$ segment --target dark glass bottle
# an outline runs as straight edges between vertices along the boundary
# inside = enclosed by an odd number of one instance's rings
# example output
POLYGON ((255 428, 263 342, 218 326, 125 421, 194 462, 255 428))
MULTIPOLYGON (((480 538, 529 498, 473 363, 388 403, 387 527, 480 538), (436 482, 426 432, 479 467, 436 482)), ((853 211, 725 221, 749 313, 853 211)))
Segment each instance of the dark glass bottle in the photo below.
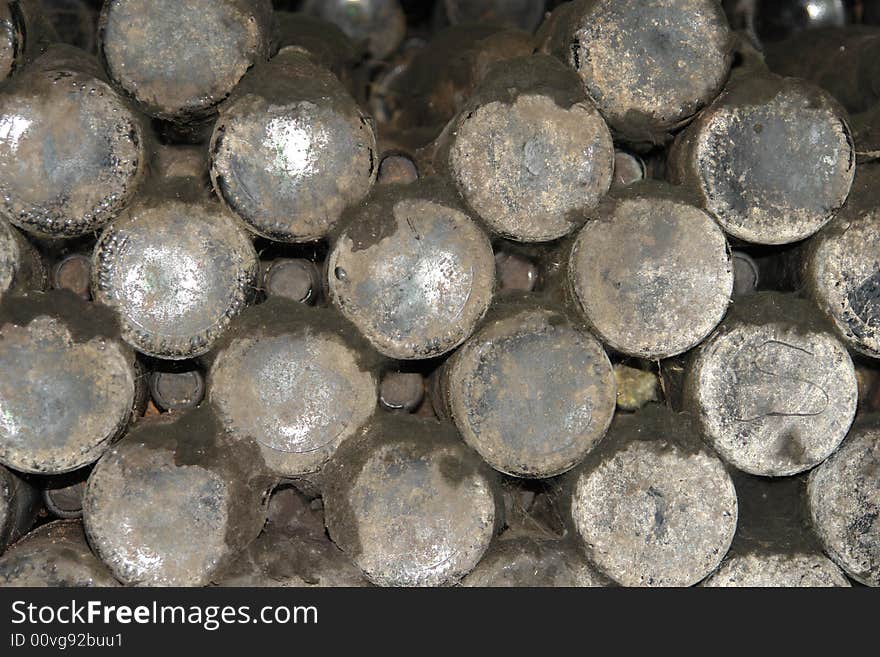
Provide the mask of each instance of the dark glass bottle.
POLYGON ((88 303, 65 290, 6 299, 0 307, 0 371, 17 373, 15 377, 0 377, 0 462, 22 472, 53 475, 70 472, 96 461, 127 426, 140 396, 141 380, 134 352, 119 339, 118 322, 109 310, 88 303))
POLYGON ((633 153, 622 150, 615 150, 614 161, 614 176, 612 180, 612 187, 617 188, 621 188, 633 183, 643 180, 648 177, 646 163, 641 157, 633 153))
POLYGON ((438 586, 455 584, 473 568, 484 554, 495 532, 496 512, 495 484, 485 465, 463 444, 453 428, 438 421, 402 415, 383 414, 367 429, 342 444, 325 469, 324 505, 327 525, 331 538, 363 571, 370 581, 381 586, 438 586))
POLYGON ((91 546, 119 580, 129 585, 174 586, 206 586, 216 572, 227 565, 258 535, 266 520, 265 502, 272 483, 254 441, 231 441, 209 409, 198 409, 189 413, 160 416, 142 422, 103 456, 89 477, 83 504, 84 523, 91 546))
POLYGON ((211 178, 221 200, 257 234, 281 242, 306 242, 323 238, 335 224, 344 209, 362 200, 374 184, 378 166, 376 139, 371 123, 342 84, 330 71, 315 63, 308 54, 295 47, 287 47, 267 64, 255 67, 221 108, 211 141, 211 178))
POLYGON ((670 134, 716 97, 726 80, 732 61, 733 38, 720 3, 715 0, 664 0, 647 4, 639 0, 620 0, 613 2, 596 2, 592 0, 576 0, 560 6, 546 19, 537 36, 540 50, 558 57, 578 73, 588 94, 595 102, 618 139, 640 145, 664 143, 670 134))
POLYGON ((578 77, 556 59, 542 55, 506 60, 493 66, 440 138, 434 167, 448 175, 466 202, 493 231, 506 238, 527 242, 542 242, 560 238, 575 229, 586 212, 594 208, 610 187, 614 168, 614 151, 611 135, 605 122, 583 90, 578 77))
POLYGON ((377 182, 381 184, 405 184, 413 182, 419 178, 419 174, 418 167, 413 158, 405 154, 392 152, 384 155, 381 159, 378 171, 377 182))
POLYGON ((379 398, 381 406, 387 411, 396 412, 415 412, 425 399, 425 378, 417 372, 390 371, 385 373, 381 381, 379 398))
POLYGON ((269 57, 273 24, 271 0, 131 0, 107 0, 103 6, 99 23, 100 52, 109 76, 125 94, 135 99, 144 111, 157 118, 183 124, 205 120, 215 113, 217 104, 227 97, 252 65, 269 57))
POLYGON ((100 229, 128 205, 145 178, 146 156, 145 132, 138 114, 109 85, 95 58, 71 46, 56 45, 28 66, 0 91, 0 214, 11 223, 38 236, 50 238, 68 238, 84 235, 100 229))
POLYGON ((845 348, 823 323, 809 302, 786 295, 764 292, 738 300, 721 326, 695 353, 688 366, 684 389, 685 407, 696 420, 706 440, 725 460, 741 470, 760 476, 787 476, 812 468, 830 455, 846 436, 856 412, 858 392, 854 365, 845 348))
POLYGON ((723 318, 729 304, 733 287, 733 274, 727 242, 723 233, 709 215, 695 205, 687 194, 665 183, 645 181, 612 192, 588 215, 589 219, 575 238, 568 262, 567 277, 574 303, 597 335, 608 345, 622 353, 642 358, 659 359, 682 353, 700 343, 723 318))
POLYGON ((734 276, 734 282, 733 297, 739 297, 754 293, 762 282, 760 267, 757 261, 744 251, 738 250, 732 250, 731 255, 733 264, 734 276))
POLYGON ((486 312, 492 299, 495 281, 494 256, 488 238, 442 181, 432 178, 405 185, 391 185, 378 187, 367 201, 351 211, 337 233, 326 265, 329 281, 329 297, 336 306, 383 355, 404 360, 430 358, 450 351, 466 339, 486 312))
POLYGON ((84 253, 73 253, 65 256, 55 264, 52 273, 52 286, 56 289, 66 289, 87 300, 90 300, 91 272, 91 256, 84 253))

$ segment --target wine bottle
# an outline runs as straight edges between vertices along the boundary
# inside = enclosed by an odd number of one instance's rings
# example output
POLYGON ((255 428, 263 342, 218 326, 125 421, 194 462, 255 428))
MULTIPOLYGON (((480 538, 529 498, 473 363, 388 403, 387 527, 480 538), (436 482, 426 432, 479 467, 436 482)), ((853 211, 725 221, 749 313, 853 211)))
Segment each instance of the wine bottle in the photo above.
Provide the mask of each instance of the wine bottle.
POLYGON ((269 56, 273 29, 273 16, 271 0, 188 0, 182 3, 177 0, 107 0, 103 6, 99 22, 99 48, 109 76, 125 95, 135 99, 144 111, 154 117, 179 124, 196 123, 215 115, 217 105, 228 96, 250 67, 269 56))
POLYGON ((518 246, 509 242, 496 245, 495 258, 498 292, 532 292, 539 288, 542 282, 540 259, 536 257, 530 257, 531 254, 520 252, 518 246))
POLYGON ((341 442, 358 431, 374 413, 377 401, 377 380, 375 369, 379 359, 357 334, 328 309, 304 307, 284 299, 272 299, 247 311, 217 346, 208 373, 208 399, 216 409, 225 429, 237 440, 257 440, 268 467, 277 475, 288 478, 318 472, 333 454, 341 442))
POLYGON ((727 79, 733 56, 733 38, 720 3, 715 0, 663 0, 647 4, 639 0, 577 0, 560 5, 546 20, 536 35, 540 51, 559 57, 579 75, 587 92, 608 122, 617 139, 640 146, 661 144, 668 140, 670 132, 682 126, 699 110, 715 98, 727 79))
POLYGON ((497 470, 515 477, 542 478, 556 476, 572 468, 603 438, 613 417, 616 403, 616 384, 610 361, 599 341, 564 313, 548 305, 531 302, 500 303, 487 318, 485 325, 445 362, 441 376, 441 389, 449 414, 467 443, 497 470))
POLYGON ((377 182, 381 184, 405 184, 413 182, 419 178, 419 173, 417 165, 411 156, 401 153, 389 153, 384 155, 381 159, 378 171, 377 182))
POLYGON ((120 585, 104 565, 93 554, 87 542, 80 522, 59 520, 39 527, 19 541, 0 558, 0 586, 19 587, 60 587, 69 588, 92 587, 116 587, 120 585))
POLYGON ((326 523, 331 538, 361 569, 370 581, 380 586, 439 586, 456 584, 475 566, 487 549, 495 531, 496 503, 493 479, 480 459, 463 444, 452 427, 433 420, 401 415, 384 414, 363 431, 342 444, 325 469, 324 499, 326 523))
POLYGON ((553 58, 542 55, 506 60, 491 67, 471 97, 441 135, 435 162, 436 169, 447 173, 466 202, 495 233, 510 239, 527 242, 540 242, 558 239, 576 228, 585 213, 595 207, 610 187, 614 168, 614 151, 611 135, 603 119, 582 89, 577 75, 553 58))
POLYGON ((0 465, 0 555, 10 545, 26 534, 33 524, 39 509, 39 495, 34 487, 21 477, 0 465))
POLYGON ((225 206, 242 219, 252 231, 267 238, 284 242, 307 242, 323 238, 335 224, 344 209, 363 200, 375 182, 378 164, 376 140, 372 125, 340 82, 330 71, 316 64, 301 50, 289 46, 267 64, 255 67, 223 105, 211 139, 211 175, 214 186, 225 206))
POLYGON ((266 265, 263 277, 263 290, 268 298, 278 297, 308 305, 314 305, 322 299, 323 286, 322 275, 317 264, 313 261, 301 258, 277 258, 266 265))
POLYGON ((880 358, 880 263, 877 256, 877 249, 880 245, 880 232, 877 227, 878 213, 876 190, 880 177, 880 170, 874 164, 859 168, 850 198, 837 217, 824 228, 808 243, 803 254, 803 277, 806 290, 822 312, 831 322, 837 334, 852 348, 872 358, 880 358))
POLYGON ((600 339, 614 349, 628 355, 651 359, 666 358, 684 352, 701 342, 723 318, 729 304, 733 287, 733 274, 727 242, 722 232, 708 214, 695 206, 687 194, 667 184, 654 181, 644 181, 613 192, 603 200, 576 237, 568 259, 567 277, 574 303, 600 339))
POLYGON ((845 112, 830 95, 809 83, 761 72, 732 79, 723 94, 678 136, 669 157, 670 177, 674 182, 688 185, 697 191, 701 203, 726 232, 744 241, 761 244, 786 244, 809 237, 830 220, 844 203, 850 191, 855 171, 855 150, 845 112))
POLYGON ((388 141, 390 132, 394 133, 394 120, 400 110, 400 99, 406 92, 406 88, 396 88, 397 80, 407 72, 416 54, 428 45, 429 41, 421 36, 412 36, 405 41, 399 50, 384 61, 376 62, 366 68, 370 73, 367 98, 367 106, 379 129, 380 140, 388 141))
POLYGON ((614 159, 614 175, 611 183, 612 187, 618 189, 647 178, 647 168, 643 159, 637 155, 623 150, 615 150, 614 159))
POLYGON ((92 256, 92 293, 95 300, 115 310, 120 319, 123 339, 144 354, 162 359, 179 360, 204 355, 225 331, 231 321, 256 295, 259 261, 253 244, 239 222, 227 214, 198 177, 199 162, 188 149, 170 149, 179 153, 181 160, 164 156, 156 162, 160 167, 155 178, 132 205, 101 234, 92 256))
POLYGON ((66 290, 5 299, 0 307, 0 371, 15 372, 17 376, 0 378, 0 407, 4 420, 0 425, 0 462, 20 472, 53 475, 66 473, 95 462, 127 426, 140 395, 140 379, 134 353, 119 338, 118 324, 110 310, 86 302, 66 290))
POLYGON ((386 356, 403 360, 423 359, 441 355, 461 344, 474 329, 489 307, 495 284, 494 256, 488 238, 441 180, 432 177, 407 185, 379 186, 366 202, 352 210, 337 232, 327 262, 330 300, 379 352, 386 356))
POLYGON ((607 576, 624 586, 688 586, 698 583, 718 566, 731 544, 737 524, 737 497, 733 482, 720 459, 703 445, 685 416, 675 414, 654 403, 632 415, 621 414, 617 416, 606 438, 565 481, 571 496, 570 512, 575 531, 582 541, 589 559, 607 576))
POLYGON ((758 262, 744 251, 734 249, 731 253, 734 273, 734 280, 733 297, 740 297, 756 292, 762 281, 761 272, 758 262))
POLYGON ((216 572, 232 561, 259 533, 267 518, 265 505, 272 482, 254 441, 231 441, 208 408, 162 416, 141 423, 104 455, 89 477, 83 503, 84 524, 90 544, 115 577, 127 585, 168 586, 205 586, 216 572))
POLYGON ((38 236, 48 238, 68 238, 84 235, 100 229, 119 214, 130 202, 145 179, 146 135, 139 116, 107 82, 95 58, 71 46, 57 45, 50 48, 0 90, 0 214, 11 223, 38 236))
POLYGON ((856 412, 858 393, 855 371, 851 357, 806 300, 766 291, 737 301, 720 327, 697 351, 688 367, 685 384, 685 407, 697 421, 706 440, 727 462, 744 471, 760 476, 788 476, 810 469, 828 457, 846 436, 856 412))

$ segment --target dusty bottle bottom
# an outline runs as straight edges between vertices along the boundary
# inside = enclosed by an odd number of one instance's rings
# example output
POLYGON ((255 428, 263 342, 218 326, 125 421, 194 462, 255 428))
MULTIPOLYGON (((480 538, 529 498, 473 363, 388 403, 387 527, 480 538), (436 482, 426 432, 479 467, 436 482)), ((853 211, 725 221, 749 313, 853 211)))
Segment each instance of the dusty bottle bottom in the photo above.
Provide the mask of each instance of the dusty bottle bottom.
POLYGON ((619 0, 613 3, 576 2, 561 5, 545 21, 537 35, 541 51, 556 55, 577 72, 590 96, 599 100, 598 107, 619 139, 635 143, 662 143, 667 135, 715 97, 727 78, 732 59, 730 30, 720 4, 709 0, 690 0, 686 2, 666 0, 648 5, 637 0, 619 0))
POLYGON ((570 255, 567 275, 573 295, 586 320, 603 342, 622 353, 643 358, 657 359, 677 355, 699 344, 723 318, 729 304, 734 282, 728 247, 725 237, 710 216, 681 196, 678 188, 652 181, 644 181, 613 192, 607 196, 577 235, 570 255))
POLYGON ((475 566, 487 548, 495 530, 496 504, 492 480, 475 455, 458 441, 453 430, 435 421, 402 416, 387 415, 377 419, 368 431, 342 445, 326 468, 324 498, 326 521, 331 538, 361 569, 370 581, 381 586, 434 586, 455 584, 475 566))
POLYGON ((446 399, 452 418, 465 440, 494 468, 514 476, 540 478, 558 475, 573 467, 602 439, 614 413, 616 390, 612 367, 602 346, 593 336, 580 330, 562 313, 546 307, 531 304, 524 307, 499 308, 498 312, 448 360, 444 371, 446 399))
POLYGON ((129 585, 154 585, 203 586, 257 536, 266 519, 263 501, 267 481, 256 445, 229 441, 209 411, 202 409, 178 416, 164 416, 138 425, 125 439, 114 445, 95 467, 89 479, 83 506, 84 521, 91 545, 117 578, 129 585), (199 541, 191 541, 180 527, 199 527, 199 541), (125 533, 118 532, 121 526, 129 528, 125 533))
POLYGON ((571 475, 571 519, 589 557, 603 573, 624 586, 689 586, 699 582, 716 568, 729 548, 737 525, 737 495, 730 477, 721 461, 701 444, 683 418, 657 406, 632 416, 618 416, 603 444, 571 475))
POLYGON ((838 451, 811 473, 807 489, 810 515, 814 529, 829 556, 854 579, 870 586, 880 586, 880 534, 877 530, 878 504, 878 479, 876 475, 880 462, 880 434, 875 416, 869 415, 855 426, 838 451))
POLYGON ((330 300, 381 354, 403 360, 425 359, 444 354, 459 345, 473 330, 488 308, 494 291, 495 273, 494 258, 488 238, 439 180, 433 177, 407 185, 381 186, 367 201, 354 211, 334 242, 327 263, 330 300))
POLYGON ((67 291, 54 291, 46 294, 38 293, 5 301, 0 312, 0 369, 19 372, 21 378, 0 378, 0 401, 8 421, 0 431, 0 462, 23 472, 55 475, 70 472, 94 462, 127 427, 139 390, 138 372, 133 352, 119 340, 117 322, 107 310, 91 305, 67 291))
POLYGON ((741 470, 763 476, 784 476, 796 474, 817 465, 830 455, 845 437, 856 413, 858 390, 854 366, 845 348, 823 324, 810 316, 812 308, 806 301, 776 293, 760 293, 739 300, 721 327, 698 350, 689 367, 685 387, 685 406, 697 420, 705 439, 727 461, 741 470))
POLYGON ((0 585, 19 587, 114 587, 120 585, 103 563, 97 559, 90 549, 79 521, 57 521, 42 526, 17 543, 0 558, 0 585))
POLYGON ((250 67, 269 55, 272 24, 272 6, 270 0, 191 0, 184 4, 173 0, 152 0, 146 3, 135 0, 110 0, 103 5, 100 20, 101 48, 108 74, 125 93, 135 99, 146 113, 160 118, 185 122, 210 116, 219 102, 226 98, 250 67))

